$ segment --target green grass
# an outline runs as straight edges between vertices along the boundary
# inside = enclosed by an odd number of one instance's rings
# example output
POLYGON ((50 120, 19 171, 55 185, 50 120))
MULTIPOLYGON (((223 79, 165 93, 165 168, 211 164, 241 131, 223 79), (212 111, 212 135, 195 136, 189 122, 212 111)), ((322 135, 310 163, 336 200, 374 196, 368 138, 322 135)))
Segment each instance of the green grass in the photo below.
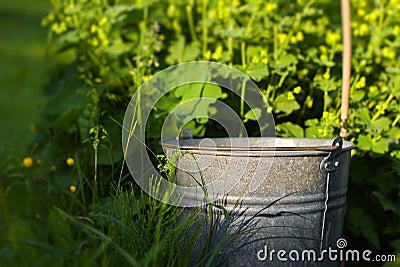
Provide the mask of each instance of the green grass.
POLYGON ((47 79, 46 73, 47 65, 47 61, 45 57, 46 45, 46 30, 40 26, 41 17, 46 14, 50 7, 50 3, 46 0, 29 1, 25 0, 20 0, 16 1, 1 1, 0 6, 0 56, 1 60, 0 69, 0 146, 1 155, 0 158, 4 158, 12 155, 20 157, 30 152, 26 150, 33 138, 34 124, 38 119, 40 113, 40 109, 43 105, 42 88, 47 79))

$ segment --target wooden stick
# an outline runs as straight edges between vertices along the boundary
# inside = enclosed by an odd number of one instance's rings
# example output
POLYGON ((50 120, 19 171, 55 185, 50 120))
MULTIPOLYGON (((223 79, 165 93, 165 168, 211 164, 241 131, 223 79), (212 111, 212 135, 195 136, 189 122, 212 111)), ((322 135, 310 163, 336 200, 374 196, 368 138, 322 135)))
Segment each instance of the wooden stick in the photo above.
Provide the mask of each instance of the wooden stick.
POLYGON ((351 25, 350 4, 350 0, 342 0, 341 3, 342 20, 343 36, 343 49, 342 84, 342 92, 341 115, 341 124, 340 137, 346 139, 348 135, 348 128, 347 121, 348 117, 349 97, 350 80, 351 70, 351 25))
MULTIPOLYGON (((348 135, 348 126, 347 121, 348 117, 349 97, 351 69, 351 25, 350 4, 350 0, 342 0, 341 3, 342 23, 343 35, 343 46, 342 81, 342 92, 341 115, 341 123, 340 138, 346 139, 348 135)), ((345 267, 345 261, 340 261, 340 267, 345 267)))

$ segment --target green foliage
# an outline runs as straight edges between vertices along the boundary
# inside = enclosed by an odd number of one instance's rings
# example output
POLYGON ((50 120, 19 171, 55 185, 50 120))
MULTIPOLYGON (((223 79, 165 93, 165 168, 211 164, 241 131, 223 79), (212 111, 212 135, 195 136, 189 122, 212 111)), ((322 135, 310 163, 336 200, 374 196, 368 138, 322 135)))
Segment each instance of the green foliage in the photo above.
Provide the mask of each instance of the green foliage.
MULTIPOLYGON (((169 266, 173 265, 182 266, 187 264, 190 254, 182 254, 182 247, 187 246, 193 243, 192 237, 185 238, 184 233, 195 224, 199 223, 198 211, 194 211, 185 219, 181 219, 178 225, 178 217, 182 211, 152 198, 142 191, 138 192, 134 186, 124 189, 114 186, 110 196, 94 201, 92 205, 86 202, 90 192, 83 192, 83 181, 79 181, 76 190, 68 190, 59 191, 55 194, 45 190, 51 190, 58 183, 47 181, 48 188, 44 185, 39 176, 43 174, 41 167, 36 166, 23 173, 17 173, 15 168, 10 168, 2 174, 3 179, 0 184, 0 197, 1 217, 0 240, 1 246, 0 253, 2 266, 11 265, 30 266, 34 263, 44 266, 92 266, 96 265, 105 266, 115 265, 130 266, 169 266), (21 180, 20 184, 15 183, 15 179, 21 180), (25 209, 17 209, 23 205, 25 209), (3 183, 8 186, 4 188, 3 183)), ((155 184, 151 188, 156 191, 159 185, 155 184)), ((7 166, 11 166, 12 162, 7 162, 7 166)), ((165 194, 166 199, 170 196, 165 194)))
MULTIPOLYGON (((51 44, 58 52, 69 55, 70 59, 66 64, 58 66, 45 90, 47 103, 37 143, 34 147, 34 158, 42 161, 37 178, 52 205, 73 201, 67 211, 77 214, 93 212, 99 202, 109 197, 111 184, 115 182, 123 186, 129 184, 122 162, 120 126, 125 109, 133 93, 155 73, 170 65, 195 60, 210 60, 227 64, 245 73, 259 85, 270 106, 266 112, 273 112, 276 122, 278 136, 332 138, 338 134, 340 125, 341 85, 341 33, 339 1, 279 1, 237 0, 161 1, 93 0, 71 1, 52 1, 53 9, 42 22, 49 27, 51 44), (74 167, 65 165, 66 157, 75 157, 74 167), (70 189, 71 184, 77 187, 76 192, 70 189)), ((353 55, 349 118, 349 139, 359 147, 353 152, 348 199, 348 215, 346 219, 346 233, 361 246, 367 241, 370 246, 387 250, 397 249, 395 239, 399 237, 400 155, 399 151, 400 127, 400 64, 398 54, 400 43, 400 31, 398 15, 400 4, 398 0, 386 1, 353 0, 352 5, 353 55)), ((210 97, 195 110, 178 110, 182 116, 193 115, 202 117, 186 125, 197 136, 220 134, 212 122, 203 118, 213 112, 219 112, 212 106, 217 99, 232 104, 251 131, 257 133, 253 123, 261 110, 249 110, 236 99, 217 86, 196 84, 180 87, 163 98, 152 113, 147 125, 148 145, 157 152, 160 129, 168 113, 182 102, 202 96, 210 97)), ((60 224, 65 233, 76 231, 70 224, 77 224, 70 216, 56 209, 47 216, 50 232, 58 231, 54 225, 60 224)), ((94 232, 94 228, 113 232, 105 226, 98 228, 82 227, 97 237, 98 255, 114 242, 94 232)), ((53 240, 54 245, 46 249, 61 251, 69 237, 66 233, 53 240)), ((111 214, 107 225, 115 223, 121 232, 114 232, 112 240, 126 230, 113 220, 119 216, 111 214)), ((163 244, 147 251, 151 255, 161 255, 168 243, 163 244)), ((131 246, 146 248, 147 242, 143 241, 131 246)), ((142 251, 134 256, 142 257, 146 252, 142 251)), ((95 224, 99 223, 95 217, 89 217, 95 224)), ((138 234, 148 235, 148 228, 138 234)), ((11 236, 14 245, 18 236, 11 236)), ((21 183, 33 182, 24 178, 21 183)), ((113 246, 122 255, 126 253, 113 246)), ((75 248, 86 247, 84 243, 75 248)), ((131 211, 127 208, 120 213, 131 211)), ((25 229, 27 236, 32 234, 25 229)))
MULTIPOLYGON (((294 3, 251 1, 203 1, 182 2, 133 2, 117 1, 112 3, 96 1, 85 1, 74 3, 61 1, 54 3, 54 9, 43 22, 49 23, 55 44, 61 51, 72 50, 74 57, 66 73, 64 67, 62 76, 51 83, 51 89, 60 88, 55 97, 55 101, 64 100, 65 108, 59 108, 52 111, 58 118, 53 126, 57 130, 67 129, 71 131, 70 125, 74 122, 82 136, 87 136, 88 126, 104 125, 107 117, 112 116, 121 121, 121 113, 134 90, 159 70, 168 65, 195 60, 212 60, 228 64, 242 71, 258 82, 275 115, 278 133, 283 136, 333 138, 339 132, 341 73, 341 54, 342 50, 339 19, 339 5, 321 1, 298 1, 294 3)), ((400 66, 396 50, 400 42, 398 20, 395 10, 399 9, 398 1, 375 1, 359 0, 353 3, 353 17, 352 28, 354 33, 353 72, 350 95, 349 139, 358 145, 358 150, 352 155, 363 160, 380 159, 384 166, 380 168, 393 185, 398 185, 398 159, 397 155, 399 134, 399 78, 400 66)), ((380 182, 373 179, 377 172, 366 173, 353 168, 351 174, 351 184, 362 184, 377 193, 364 195, 372 204, 377 214, 386 207, 396 206, 398 187, 392 185, 390 192, 380 192, 380 182)), ((152 127, 150 136, 156 139, 165 115, 182 102, 199 96, 200 90, 183 86, 167 97, 150 119, 152 127)), ((179 110, 182 116, 189 115, 206 118, 213 101, 204 101, 197 110, 179 110)), ((208 120, 200 119, 188 125, 199 137, 206 133, 208 120)), ((215 85, 203 91, 203 96, 223 99, 222 90, 215 85)), ((244 122, 253 121, 259 112, 240 110, 244 122)), ((106 139, 117 149, 120 140, 115 136, 105 135, 106 139)), ((363 235, 374 245, 378 245, 376 233, 363 235)), ((350 223, 357 227, 355 219, 349 216, 350 223)), ((377 228, 364 226, 370 231, 377 228)), ((202 85, 187 85, 192 88, 202 85)))

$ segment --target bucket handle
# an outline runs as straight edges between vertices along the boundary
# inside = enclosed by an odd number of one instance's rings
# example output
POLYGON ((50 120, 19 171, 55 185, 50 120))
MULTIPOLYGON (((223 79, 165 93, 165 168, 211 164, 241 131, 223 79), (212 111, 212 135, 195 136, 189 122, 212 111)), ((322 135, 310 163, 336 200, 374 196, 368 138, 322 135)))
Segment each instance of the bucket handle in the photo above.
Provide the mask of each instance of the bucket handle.
POLYGON ((341 114, 341 122, 340 137, 346 139, 348 135, 348 123, 347 125, 349 102, 349 90, 350 86, 351 66, 351 48, 352 44, 351 39, 351 25, 350 4, 350 0, 342 0, 341 3, 342 28, 343 30, 343 47, 342 70, 342 91, 341 114))

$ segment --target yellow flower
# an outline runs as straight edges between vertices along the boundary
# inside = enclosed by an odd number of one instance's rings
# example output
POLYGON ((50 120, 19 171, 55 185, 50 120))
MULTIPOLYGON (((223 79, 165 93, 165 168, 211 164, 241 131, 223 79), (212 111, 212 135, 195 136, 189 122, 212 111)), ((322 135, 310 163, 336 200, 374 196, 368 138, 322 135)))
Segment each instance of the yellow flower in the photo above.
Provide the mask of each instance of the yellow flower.
POLYGON ((391 154, 391 157, 395 157, 400 159, 400 151, 398 150, 396 151, 391 152, 390 156, 391 154))
POLYGON ((301 42, 302 41, 304 40, 304 36, 303 32, 300 31, 296 33, 296 37, 297 41, 301 42))
POLYGON ((73 158, 72 157, 68 157, 66 160, 66 164, 69 166, 73 166, 74 164, 75 163, 73 158))
POLYGON ((63 21, 59 23, 54 23, 52 26, 52 30, 57 34, 61 34, 67 30, 67 26, 65 22, 63 21))
POLYGON ((363 9, 359 9, 357 12, 360 17, 364 16, 366 13, 367 12, 363 9))
POLYGON ((54 23, 52 26, 52 30, 56 33, 58 33, 59 29, 59 24, 58 23, 54 23))
POLYGON ((341 37, 339 32, 337 31, 332 31, 328 30, 326 36, 326 43, 332 45, 333 45, 339 42, 341 37))
POLYGON ((302 87, 298 86, 294 88, 293 91, 295 94, 299 94, 301 92, 301 88, 302 87))
POLYGON ((95 47, 97 47, 99 44, 99 42, 97 38, 93 38, 89 41, 89 45, 90 44, 95 47))
POLYGON ((321 53, 326 54, 328 52, 328 48, 326 47, 327 46, 321 45, 318 47, 321 52, 321 53))
POLYGON ((365 16, 366 20, 374 21, 375 20, 381 15, 380 12, 382 11, 378 10, 375 10, 373 11, 369 14, 365 16))
POLYGON ((266 50, 261 50, 260 54, 263 59, 261 61, 262 63, 267 64, 268 64, 268 51, 266 50))
POLYGON ((322 133, 323 137, 327 137, 328 135, 328 130, 325 128, 324 127, 323 134, 322 133))
POLYGON ((95 33, 96 32, 98 28, 97 25, 93 24, 92 26, 91 24, 90 31, 91 33, 95 33))
POLYGON ((306 99, 306 102, 307 108, 311 109, 313 105, 313 100, 309 95, 306 99))
POLYGON ((53 13, 50 13, 50 15, 49 13, 47 17, 48 21, 52 22, 50 21, 54 21, 55 17, 53 13))
POLYGON ((397 36, 400 34, 400 26, 399 25, 395 25, 393 29, 393 33, 396 37, 397 36))
POLYGON ((363 75, 363 77, 361 77, 359 81, 355 84, 355 87, 358 89, 364 88, 366 85, 366 79, 363 75))
POLYGON ((294 100, 295 98, 292 92, 288 92, 287 95, 287 99, 290 100, 294 100))
POLYGON ((55 18, 54 14, 50 13, 51 14, 47 14, 49 15, 41 20, 41 24, 42 26, 46 26, 51 22, 53 22, 55 18))
POLYGON ((99 26, 101 26, 105 25, 108 21, 107 17, 103 17, 99 22, 99 24, 98 22, 99 26))
POLYGON ((388 47, 384 47, 382 50, 382 53, 385 58, 394 59, 396 55, 394 51, 390 50, 388 47))
POLYGON ((72 22, 72 17, 71 16, 67 16, 66 18, 65 16, 65 22, 69 24, 73 23, 72 22))
POLYGON ((166 11, 168 17, 170 18, 174 17, 175 13, 176 15, 177 10, 174 4, 170 4, 172 5, 169 5, 166 11))
POLYGON ((384 113, 385 115, 385 109, 388 107, 382 106, 378 104, 377 106, 376 104, 376 108, 379 112, 379 113, 383 115, 384 113))
POLYGON ((377 86, 373 85, 374 86, 370 86, 369 89, 370 92, 373 93, 377 92, 378 90, 377 86))
POLYGON ((323 76, 324 79, 327 80, 330 78, 330 71, 328 68, 323 76))
POLYGON ((254 56, 251 61, 254 63, 259 63, 259 59, 258 56, 254 56))
POLYGON ((283 33, 279 33, 277 36, 278 39, 280 43, 282 43, 286 40, 287 36, 287 34, 283 33))
POLYGON ((229 16, 229 11, 226 7, 226 3, 225 5, 224 1, 219 1, 218 4, 217 10, 218 14, 218 18, 219 20, 223 20, 224 18, 228 18, 229 16))
POLYGON ((264 49, 262 50, 261 50, 260 54, 262 57, 266 57, 268 55, 268 51, 264 49))
POLYGON ((362 23, 359 28, 358 32, 357 32, 358 34, 357 35, 361 36, 365 36, 366 34, 367 32, 368 34, 368 25, 366 23, 362 23))
POLYGON ((30 157, 25 157, 22 161, 22 163, 23 167, 27 168, 31 168, 33 165, 33 159, 30 157))
POLYGON ((277 10, 277 4, 275 3, 267 3, 265 6, 265 11, 268 13, 274 11, 276 8, 277 10))
POLYGON ((367 5, 367 1, 363 0, 358 0, 360 1, 355 1, 355 3, 358 7, 363 8, 361 7, 366 7, 367 5))
POLYGON ((222 51, 223 49, 221 45, 218 45, 216 48, 215 52, 213 53, 211 57, 212 57, 212 59, 218 60, 220 59, 222 55, 222 51))
POLYGON ((107 46, 109 43, 109 41, 107 35, 105 34, 103 30, 99 29, 97 32, 98 38, 101 42, 103 46, 107 46))
POLYGON ((142 80, 143 78, 143 82, 145 82, 149 80, 152 76, 153 75, 147 75, 143 76, 142 80))
POLYGON ((75 185, 70 185, 70 187, 69 188, 72 193, 75 193, 77 188, 76 187, 75 185))
POLYGON ((325 54, 321 54, 320 58, 323 62, 324 61, 328 60, 328 56, 325 54))
POLYGON ((211 52, 212 51, 208 50, 203 54, 205 55, 203 55, 205 59, 209 60, 211 56, 211 52))

